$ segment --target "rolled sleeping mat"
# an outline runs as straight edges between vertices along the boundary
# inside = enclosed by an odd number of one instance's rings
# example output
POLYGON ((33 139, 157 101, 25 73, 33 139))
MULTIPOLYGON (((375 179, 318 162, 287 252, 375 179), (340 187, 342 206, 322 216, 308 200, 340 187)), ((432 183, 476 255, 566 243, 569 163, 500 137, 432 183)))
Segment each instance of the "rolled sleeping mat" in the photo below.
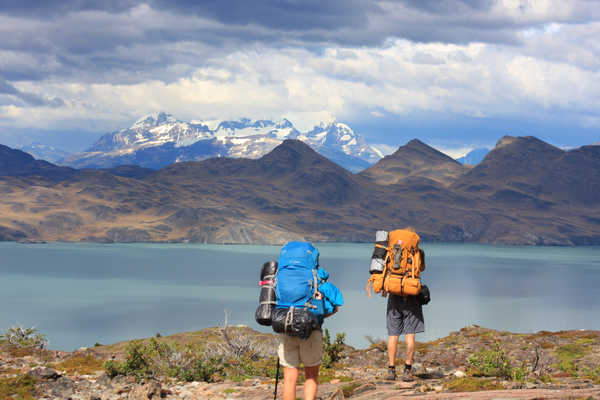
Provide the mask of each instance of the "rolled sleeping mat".
POLYGON ((387 254, 388 238, 388 231, 376 231, 376 238, 374 250, 372 256, 369 271, 371 274, 378 273, 382 273, 385 265, 385 259, 387 254))
POLYGON ((276 296, 274 280, 277 270, 278 265, 276 261, 269 261, 264 263, 261 272, 259 284, 261 288, 259 299, 259 305, 255 313, 255 320, 261 325, 267 326, 271 325, 272 312, 276 304, 276 296))

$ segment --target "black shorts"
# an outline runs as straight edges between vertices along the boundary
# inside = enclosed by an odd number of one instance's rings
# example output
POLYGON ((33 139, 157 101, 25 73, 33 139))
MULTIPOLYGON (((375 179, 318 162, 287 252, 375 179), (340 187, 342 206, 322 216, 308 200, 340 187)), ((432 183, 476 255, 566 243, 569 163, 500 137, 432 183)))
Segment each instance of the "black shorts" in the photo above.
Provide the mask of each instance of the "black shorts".
POLYGON ((404 297, 392 295, 388 295, 386 322, 388 334, 388 336, 397 336, 414 333, 420 333, 425 331, 424 320, 422 309, 422 305, 418 303, 415 296, 410 296, 404 297))

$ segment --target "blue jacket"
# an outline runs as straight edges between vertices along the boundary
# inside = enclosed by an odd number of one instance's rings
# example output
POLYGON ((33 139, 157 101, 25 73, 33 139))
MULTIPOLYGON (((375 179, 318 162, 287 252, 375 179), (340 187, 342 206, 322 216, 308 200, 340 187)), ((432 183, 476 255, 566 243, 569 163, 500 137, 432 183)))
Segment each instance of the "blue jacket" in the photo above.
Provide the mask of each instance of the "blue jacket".
POLYGON ((324 296, 324 306, 326 314, 330 314, 334 312, 335 308, 344 305, 344 300, 340 290, 335 286, 327 281, 329 274, 326 270, 322 268, 318 268, 317 276, 319 279, 318 291, 324 296))

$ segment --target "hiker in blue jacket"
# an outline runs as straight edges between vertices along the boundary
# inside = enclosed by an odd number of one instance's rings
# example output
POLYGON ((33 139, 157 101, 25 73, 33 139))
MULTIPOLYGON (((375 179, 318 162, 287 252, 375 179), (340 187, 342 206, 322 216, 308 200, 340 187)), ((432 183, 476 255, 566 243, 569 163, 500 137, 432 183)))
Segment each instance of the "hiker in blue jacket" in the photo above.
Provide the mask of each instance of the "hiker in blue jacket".
MULTIPOLYGON (((317 394, 319 366, 320 366, 323 352, 322 333, 320 329, 312 332, 311 336, 307 340, 281 335, 281 342, 278 352, 279 357, 284 368, 284 387, 283 400, 296 400, 296 389, 299 373, 299 367, 300 363, 304 363, 306 379, 304 385, 305 400, 314 400, 317 394)), ((338 311, 338 307, 342 306, 344 302, 343 296, 338 288, 329 282, 328 283, 329 273, 324 269, 317 266, 318 292, 322 297, 325 312, 324 319, 334 314, 338 311)))
POLYGON ((275 287, 277 302, 272 314, 271 323, 275 332, 279 333, 280 341, 278 351, 279 362, 283 369, 283 400, 296 400, 296 389, 299 376, 299 367, 303 364, 305 375, 304 390, 305 400, 315 400, 317 394, 319 369, 322 360, 323 344, 321 327, 324 319, 336 313, 344 301, 339 289, 327 281, 330 274, 319 266, 319 251, 310 242, 290 242, 282 247, 278 261, 278 268, 275 277, 276 283, 275 287))

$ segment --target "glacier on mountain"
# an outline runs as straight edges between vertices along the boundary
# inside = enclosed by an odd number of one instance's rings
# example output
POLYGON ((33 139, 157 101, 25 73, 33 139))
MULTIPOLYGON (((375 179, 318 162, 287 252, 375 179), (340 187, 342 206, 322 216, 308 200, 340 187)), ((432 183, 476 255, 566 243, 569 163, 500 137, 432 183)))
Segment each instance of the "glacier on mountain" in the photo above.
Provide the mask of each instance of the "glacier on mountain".
POLYGON ((334 120, 321 124, 306 132, 299 132, 290 121, 284 118, 278 121, 242 119, 230 121, 212 120, 194 120, 190 122, 181 121, 163 111, 139 118, 131 127, 103 135, 92 147, 85 152, 73 155, 63 160, 63 164, 79 168, 107 168, 125 164, 134 164, 150 168, 161 168, 171 163, 183 161, 200 160, 217 156, 252 158, 258 158, 266 154, 287 139, 300 139, 331 160, 354 172, 364 169, 381 158, 382 154, 380 150, 368 144, 362 136, 356 133, 347 125, 334 120))

